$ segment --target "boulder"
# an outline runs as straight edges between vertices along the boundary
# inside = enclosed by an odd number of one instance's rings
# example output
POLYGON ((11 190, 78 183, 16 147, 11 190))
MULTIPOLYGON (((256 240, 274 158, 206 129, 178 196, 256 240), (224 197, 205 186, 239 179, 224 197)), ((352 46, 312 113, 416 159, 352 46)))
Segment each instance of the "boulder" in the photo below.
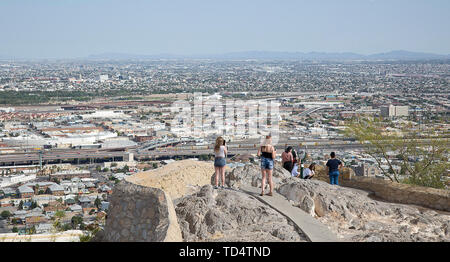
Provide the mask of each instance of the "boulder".
POLYGON ((418 207, 377 201, 371 198, 369 193, 361 190, 331 185, 326 182, 315 180, 307 180, 291 178, 279 187, 278 192, 284 196, 296 206, 313 216, 326 225, 337 234, 349 241, 387 241, 391 242, 418 241, 450 241, 449 232, 450 218, 449 214, 439 214, 434 211, 419 211, 418 207))
POLYGON ((175 209, 177 214, 184 241, 235 241, 254 242, 277 241, 291 241, 295 242, 304 241, 308 239, 300 232, 283 216, 279 213, 250 195, 230 189, 219 189, 215 190, 212 186, 208 185, 201 188, 199 193, 179 199, 175 209))
POLYGON ((314 216, 315 212, 315 203, 313 199, 310 196, 306 195, 305 195, 301 201, 299 205, 299 209, 300 208, 312 216, 314 216))
POLYGON ((182 241, 181 232, 177 220, 176 214, 171 199, 163 190, 155 188, 140 186, 123 180, 115 187, 110 199, 110 204, 104 230, 100 232, 94 237, 93 241, 112 242, 177 242, 182 241))
MULTIPOLYGON (((261 170, 259 166, 255 164, 248 164, 242 167, 237 167, 230 171, 225 173, 225 184, 229 187, 237 189, 243 186, 261 187, 262 183, 262 177, 261 170)), ((279 188, 279 186, 289 179, 291 175, 288 171, 283 168, 280 164, 276 162, 273 169, 272 178, 275 190, 279 188)), ((215 185, 215 173, 211 177, 211 185, 215 185)), ((269 186, 266 182, 266 190, 269 186)), ((219 185, 221 184, 219 179, 219 185)))

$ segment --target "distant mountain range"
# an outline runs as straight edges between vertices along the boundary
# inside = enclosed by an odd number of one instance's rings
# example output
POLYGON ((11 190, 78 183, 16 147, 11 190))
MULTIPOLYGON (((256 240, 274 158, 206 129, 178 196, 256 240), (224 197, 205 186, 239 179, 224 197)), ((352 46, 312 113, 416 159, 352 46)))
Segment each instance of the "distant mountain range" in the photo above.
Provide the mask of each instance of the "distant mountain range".
MULTIPOLYGON (((380 53, 369 55, 365 55, 349 52, 336 53, 330 52, 287 52, 265 51, 228 52, 230 53, 203 55, 184 55, 168 54, 146 55, 122 53, 108 53, 96 54, 81 58, 67 60, 153 60, 167 59, 171 60, 178 59, 203 59, 226 60, 304 60, 327 61, 356 61, 399 60, 450 60, 450 55, 443 55, 430 53, 414 52, 399 50, 385 53, 380 53)), ((34 60, 47 60, 45 59, 28 59, 20 57, 0 55, 0 60, 34 60)), ((47 59, 50 60, 65 60, 67 59, 47 59)))
POLYGON ((381 53, 369 55, 365 55, 348 52, 339 53, 317 52, 311 52, 307 53, 301 52, 285 52, 263 51, 231 52, 230 53, 206 55, 194 55, 190 56, 186 55, 161 54, 157 55, 140 55, 120 53, 107 53, 88 56, 87 59, 92 60, 142 60, 165 59, 208 59, 231 60, 249 60, 253 59, 260 60, 268 60, 272 59, 277 60, 320 60, 324 61, 341 60, 367 60, 371 61, 380 60, 433 60, 450 59, 450 55, 442 55, 430 53, 412 52, 400 50, 385 53, 381 53))

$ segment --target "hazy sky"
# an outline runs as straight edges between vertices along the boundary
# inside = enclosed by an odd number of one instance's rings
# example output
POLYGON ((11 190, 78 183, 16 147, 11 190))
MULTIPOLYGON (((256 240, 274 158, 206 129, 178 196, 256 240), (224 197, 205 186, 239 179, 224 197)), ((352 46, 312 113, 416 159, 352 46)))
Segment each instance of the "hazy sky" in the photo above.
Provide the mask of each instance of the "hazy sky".
POLYGON ((450 55, 450 0, 444 0, 282 0, 271 1, 259 0, 163 0, 120 0, 0 0, 0 55, 7 56, 41 58, 83 57, 92 54, 111 52, 138 54, 158 54, 162 53, 183 54, 206 54, 256 50, 273 51, 296 51, 353 52, 368 54, 402 49, 412 51, 431 52, 450 55))

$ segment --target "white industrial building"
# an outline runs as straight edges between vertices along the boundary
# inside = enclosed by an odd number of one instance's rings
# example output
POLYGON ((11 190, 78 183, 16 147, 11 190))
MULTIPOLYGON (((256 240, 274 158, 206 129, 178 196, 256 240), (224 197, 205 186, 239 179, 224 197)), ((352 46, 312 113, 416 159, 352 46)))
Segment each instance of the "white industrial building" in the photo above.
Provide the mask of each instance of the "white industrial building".
POLYGON ((98 118, 102 118, 119 119, 129 118, 131 117, 123 112, 124 111, 118 110, 99 110, 89 114, 84 114, 80 116, 84 119, 98 118))
POLYGON ((103 82, 107 81, 109 79, 108 75, 99 75, 98 80, 98 81, 103 82))
POLYGON ((409 107, 407 106, 398 106, 391 105, 387 106, 384 106, 380 108, 380 113, 382 117, 407 117, 409 114, 409 107))
POLYGON ((0 188, 6 187, 18 184, 18 183, 22 183, 34 180, 36 179, 36 174, 32 174, 28 175, 20 174, 22 175, 16 175, 0 177, 0 188))

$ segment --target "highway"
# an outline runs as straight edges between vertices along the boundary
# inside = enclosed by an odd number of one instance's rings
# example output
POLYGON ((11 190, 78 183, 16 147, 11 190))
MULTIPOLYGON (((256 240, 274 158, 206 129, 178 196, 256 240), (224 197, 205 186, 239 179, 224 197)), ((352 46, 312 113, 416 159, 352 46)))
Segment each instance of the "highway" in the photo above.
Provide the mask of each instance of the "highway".
MULTIPOLYGON (((112 150, 113 149, 56 149, 43 151, 42 158, 43 163, 54 162, 72 162, 87 161, 91 162, 100 161, 121 161, 127 152, 133 153, 135 160, 155 159, 164 159, 176 157, 189 157, 213 154, 213 143, 207 145, 189 145, 183 144, 173 147, 156 147, 152 146, 153 150, 147 150, 148 146, 124 148, 112 150)), ((300 143, 294 140, 280 140, 276 148, 280 154, 289 144, 297 149, 337 151, 364 149, 365 145, 359 142, 322 140, 308 141, 300 143)), ((39 163, 39 151, 30 152, 0 154, 0 165, 34 164, 39 163)), ((256 140, 247 140, 227 144, 229 157, 239 154, 256 154, 259 145, 256 140)), ((429 141, 423 140, 417 144, 429 144, 429 141)))
MULTIPOLYGON (((43 163, 51 162, 85 160, 91 161, 98 160, 106 160, 111 161, 116 160, 121 160, 127 152, 133 153, 136 160, 147 159, 156 159, 180 156, 181 157, 207 155, 212 154, 212 145, 198 146, 191 146, 184 145, 176 147, 157 148, 153 150, 135 149, 134 148, 122 149, 118 151, 114 151, 97 149, 64 149, 43 151, 42 158, 43 163)), ((0 165, 35 164, 39 162, 39 151, 32 152, 0 154, 0 165)), ((230 157, 237 154, 256 154, 258 144, 228 144, 230 157)), ((323 144, 313 143, 307 146, 308 149, 353 149, 362 148, 362 144, 345 144, 341 143, 333 144, 323 144)), ((286 144, 280 144, 275 148, 280 152, 285 149, 286 144)), ((298 148, 299 145, 290 144, 298 148)))
MULTIPOLYGON (((49 151, 44 151, 42 157, 43 162, 75 159, 91 159, 122 158, 126 151, 116 151, 118 152, 110 151, 90 150, 70 149, 67 150, 49 151)), ((21 163, 27 164, 28 163, 39 162, 39 152, 38 151, 34 152, 21 153, 3 154, 0 155, 0 164, 12 163, 16 164, 21 163)))

